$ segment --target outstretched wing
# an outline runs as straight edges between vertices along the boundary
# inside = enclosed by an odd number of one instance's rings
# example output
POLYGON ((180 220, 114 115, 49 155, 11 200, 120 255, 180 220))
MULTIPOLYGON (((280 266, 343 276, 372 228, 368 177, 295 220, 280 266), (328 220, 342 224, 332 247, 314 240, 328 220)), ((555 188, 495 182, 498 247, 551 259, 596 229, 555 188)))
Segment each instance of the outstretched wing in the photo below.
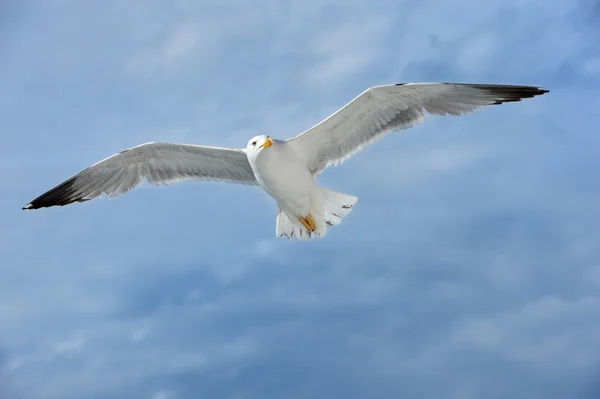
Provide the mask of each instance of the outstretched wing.
POLYGON ((397 130, 410 128, 422 122, 425 118, 425 112, 438 115, 459 115, 474 111, 480 107, 518 101, 548 92, 541 88, 529 86, 449 83, 409 83, 377 86, 368 89, 323 121, 297 136, 287 141, 306 162, 308 169, 316 176, 327 166, 340 164, 348 158, 387 134, 397 130))
POLYGON ((144 180, 156 185, 170 184, 184 180, 218 181, 250 185, 258 185, 244 150, 236 149, 179 144, 150 142, 124 150, 105 159, 89 167, 38 197, 22 208, 33 209, 55 206, 63 206, 75 202, 84 202, 105 194, 112 196, 123 194, 140 184, 144 180))

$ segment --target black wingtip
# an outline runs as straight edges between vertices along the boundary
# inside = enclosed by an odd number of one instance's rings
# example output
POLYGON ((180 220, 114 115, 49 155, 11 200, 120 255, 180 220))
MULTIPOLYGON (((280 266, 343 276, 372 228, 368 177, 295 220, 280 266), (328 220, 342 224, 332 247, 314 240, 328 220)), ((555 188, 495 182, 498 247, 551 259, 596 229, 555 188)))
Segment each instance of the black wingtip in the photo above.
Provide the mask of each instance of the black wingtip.
MULTIPOLYGON (((490 104, 496 105, 508 102, 518 102, 525 98, 530 98, 548 93, 550 90, 537 86, 516 85, 500 84, 477 84, 469 83, 447 82, 440 82, 441 84, 468 87, 489 92, 501 98, 490 104)), ((395 83, 396 86, 402 86, 409 83, 395 83)))
POLYGON ((541 87, 533 86, 513 85, 491 84, 465 84, 468 86, 491 93, 494 95, 499 97, 499 99, 493 102, 492 105, 497 105, 509 102, 518 102, 526 98, 532 98, 549 92, 549 90, 541 87))
POLYGON ((85 200, 76 195, 76 190, 72 188, 78 176, 74 176, 39 196, 23 207, 22 210, 32 210, 42 208, 67 205, 76 202, 81 202, 85 200))

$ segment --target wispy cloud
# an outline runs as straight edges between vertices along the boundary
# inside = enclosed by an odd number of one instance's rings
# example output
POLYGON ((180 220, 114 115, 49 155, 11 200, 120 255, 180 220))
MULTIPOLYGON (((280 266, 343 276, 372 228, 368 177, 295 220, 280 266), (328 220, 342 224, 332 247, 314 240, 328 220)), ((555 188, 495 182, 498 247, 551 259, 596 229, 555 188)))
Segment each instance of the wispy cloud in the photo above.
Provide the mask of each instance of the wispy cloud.
POLYGON ((316 59, 313 65, 305 71, 305 83, 309 85, 323 88, 341 83, 368 68, 370 64, 377 62, 378 56, 385 49, 382 44, 391 27, 391 18, 381 15, 345 21, 344 25, 326 25, 323 30, 315 35, 310 46, 310 50, 316 59))
POLYGON ((184 22, 174 28, 172 32, 158 44, 154 44, 148 49, 143 50, 131 56, 126 62, 125 66, 127 71, 134 74, 151 75, 163 69, 168 69, 173 70, 184 63, 186 59, 193 57, 195 52, 203 51, 206 52, 206 48, 201 41, 200 37, 200 27, 190 22, 184 22))

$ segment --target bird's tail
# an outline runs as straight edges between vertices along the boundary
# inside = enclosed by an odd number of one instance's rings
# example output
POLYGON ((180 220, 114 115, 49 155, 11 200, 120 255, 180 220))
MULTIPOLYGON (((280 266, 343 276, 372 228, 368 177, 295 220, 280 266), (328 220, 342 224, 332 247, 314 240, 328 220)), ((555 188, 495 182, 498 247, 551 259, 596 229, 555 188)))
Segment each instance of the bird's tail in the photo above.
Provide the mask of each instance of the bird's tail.
POLYGON ((311 231, 296 217, 289 215, 280 209, 276 221, 276 233, 277 237, 286 237, 292 239, 305 239, 321 237, 326 235, 328 227, 336 226, 341 223, 343 218, 349 214, 359 198, 354 196, 326 189, 321 187, 321 191, 323 202, 323 206, 320 210, 314 209, 308 216, 310 220, 306 220, 307 226, 313 223, 315 228, 311 231))
POLYGON ((343 218, 349 214, 358 200, 358 197, 334 191, 321 187, 321 191, 323 195, 325 212, 325 221, 328 226, 334 226, 340 224, 343 218))

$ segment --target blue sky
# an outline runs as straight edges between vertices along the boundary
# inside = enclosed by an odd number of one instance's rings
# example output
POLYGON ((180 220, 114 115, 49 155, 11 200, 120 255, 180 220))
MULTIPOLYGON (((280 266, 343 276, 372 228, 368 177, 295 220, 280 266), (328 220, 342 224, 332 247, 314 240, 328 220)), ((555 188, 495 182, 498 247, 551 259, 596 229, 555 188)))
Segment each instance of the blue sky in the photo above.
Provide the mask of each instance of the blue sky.
POLYGON ((0 221, 0 399, 50 399, 317 398, 597 398, 600 393, 600 203, 598 116, 600 112, 600 13, 592 1, 501 0, 414 1, 358 0, 243 0, 147 2, 42 0, 3 4, 0 75, 0 221), (266 133, 282 138, 294 135, 324 118, 371 85, 411 81, 446 81, 540 85, 552 91, 539 98, 482 110, 469 116, 429 118, 423 125, 391 136, 320 176, 320 184, 361 198, 352 213, 324 239, 307 243, 274 238, 276 205, 257 188, 213 183, 139 188, 121 197, 29 212, 20 208, 39 194, 96 161, 128 147, 148 141, 170 141, 240 147, 256 134, 266 133))

